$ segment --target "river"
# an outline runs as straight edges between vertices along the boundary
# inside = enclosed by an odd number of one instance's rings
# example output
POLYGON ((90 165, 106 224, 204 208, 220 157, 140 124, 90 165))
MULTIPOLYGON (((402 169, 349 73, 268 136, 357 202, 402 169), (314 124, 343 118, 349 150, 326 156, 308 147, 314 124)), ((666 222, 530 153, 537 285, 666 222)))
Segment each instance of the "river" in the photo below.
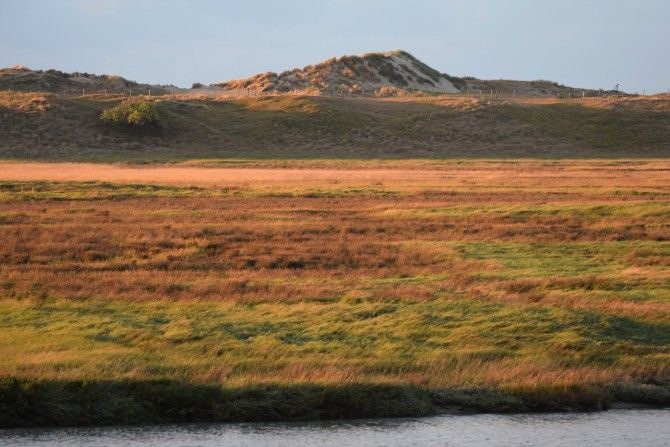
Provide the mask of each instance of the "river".
POLYGON ((485 414, 461 416, 444 415, 426 418, 292 423, 192 424, 157 426, 0 430, 0 445, 9 447, 20 446, 66 446, 149 447, 153 446, 188 447, 224 446, 228 447, 275 446, 297 447, 402 446, 440 447, 453 446, 580 446, 584 447, 597 446, 670 446, 670 409, 653 410, 614 410, 596 413, 500 415, 485 414))

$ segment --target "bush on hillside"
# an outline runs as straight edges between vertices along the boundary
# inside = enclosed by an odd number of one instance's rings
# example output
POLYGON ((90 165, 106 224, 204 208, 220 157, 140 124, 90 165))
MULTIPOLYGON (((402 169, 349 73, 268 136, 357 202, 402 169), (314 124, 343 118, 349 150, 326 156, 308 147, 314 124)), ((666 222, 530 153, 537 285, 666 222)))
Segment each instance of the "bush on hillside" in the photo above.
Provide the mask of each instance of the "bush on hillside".
POLYGON ((372 96, 377 97, 395 97, 408 96, 408 92, 405 90, 397 87, 387 86, 383 86, 373 92, 372 96))
POLYGON ((125 125, 134 128, 144 128, 159 127, 161 119, 158 109, 154 103, 143 101, 125 102, 113 108, 104 110, 100 116, 100 120, 105 123, 110 124, 125 125))

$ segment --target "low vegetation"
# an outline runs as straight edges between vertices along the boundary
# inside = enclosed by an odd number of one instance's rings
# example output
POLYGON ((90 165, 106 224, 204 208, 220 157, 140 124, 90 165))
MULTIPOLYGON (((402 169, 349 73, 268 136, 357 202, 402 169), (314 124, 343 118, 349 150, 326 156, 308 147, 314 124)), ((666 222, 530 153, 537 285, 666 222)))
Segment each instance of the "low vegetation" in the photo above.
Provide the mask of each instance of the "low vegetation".
POLYGON ((13 169, 0 169, 0 387, 0 426, 190 421, 272 420, 423 415, 443 411, 551 411, 603 409, 618 401, 662 405, 670 404, 670 191, 665 174, 670 167, 664 160, 560 161, 449 161, 371 162, 358 161, 225 161, 162 167, 85 167, 58 167, 58 181, 50 180, 39 165, 5 164, 13 169), (94 177, 143 178, 145 183, 122 184, 80 180, 79 171, 94 177), (37 171, 45 180, 29 179, 37 171))
POLYGON ((392 91, 392 98, 355 98, 283 95, 279 96, 227 98, 185 96, 132 99, 110 95, 95 95, 83 97, 65 97, 49 94, 0 92, 0 158, 93 161, 178 161, 209 158, 298 158, 309 159, 322 158, 361 159, 511 157, 574 158, 605 157, 667 157, 670 144, 670 99, 665 97, 623 98, 592 98, 567 100, 522 98, 514 100, 459 96, 405 96, 392 91), (127 132, 124 127, 162 124, 162 132, 127 132), (110 126, 100 120, 101 113, 105 122, 125 123, 120 126, 110 126))

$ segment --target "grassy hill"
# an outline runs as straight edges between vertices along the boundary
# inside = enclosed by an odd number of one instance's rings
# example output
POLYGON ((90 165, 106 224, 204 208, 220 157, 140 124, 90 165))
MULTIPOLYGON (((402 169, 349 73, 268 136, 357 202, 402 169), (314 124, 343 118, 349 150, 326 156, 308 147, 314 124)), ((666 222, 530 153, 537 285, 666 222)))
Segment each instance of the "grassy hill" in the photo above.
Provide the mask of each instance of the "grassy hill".
POLYGON ((80 94, 84 91, 89 93, 96 92, 119 93, 128 94, 133 91, 137 94, 146 94, 150 91, 154 94, 165 94, 170 93, 176 88, 172 86, 142 84, 114 75, 99 75, 78 72, 68 73, 53 69, 45 70, 34 70, 21 66, 0 68, 0 90, 7 90, 23 92, 48 92, 62 94, 80 94))
POLYGON ((464 157, 664 157, 670 153, 670 96, 558 100, 554 99, 484 99, 464 96, 436 96, 385 98, 280 95, 225 99, 212 97, 172 96, 132 98, 101 95, 69 97, 43 93, 0 92, 0 159, 23 159, 117 161, 161 161, 227 157, 276 158, 437 158, 464 157), (143 130, 105 124, 100 119, 101 112, 129 101, 148 101, 161 117, 158 125, 143 130))
POLYGON ((545 80, 484 80, 469 76, 465 77, 452 76, 442 72, 417 59, 406 51, 398 50, 387 52, 373 52, 360 55, 348 55, 332 58, 300 68, 293 68, 279 73, 269 72, 259 73, 245 79, 228 80, 206 86, 196 81, 190 90, 170 85, 142 84, 116 75, 100 75, 76 72, 68 73, 57 70, 34 70, 21 66, 0 68, 0 89, 23 92, 48 92, 68 95, 101 93, 163 95, 178 93, 185 94, 212 94, 232 96, 259 95, 273 93, 290 93, 308 95, 332 95, 358 97, 362 96, 375 97, 402 96, 430 93, 434 94, 459 93, 478 95, 490 94, 539 98, 619 96, 621 92, 617 90, 598 90, 573 87, 545 80))

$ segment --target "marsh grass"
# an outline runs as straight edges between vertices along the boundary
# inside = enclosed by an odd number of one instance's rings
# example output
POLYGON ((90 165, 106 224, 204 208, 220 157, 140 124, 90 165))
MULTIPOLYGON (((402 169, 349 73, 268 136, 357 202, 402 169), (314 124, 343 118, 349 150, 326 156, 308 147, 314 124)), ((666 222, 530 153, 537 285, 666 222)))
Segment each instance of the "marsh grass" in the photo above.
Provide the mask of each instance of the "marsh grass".
POLYGON ((371 172, 366 166, 293 169, 240 170, 222 186, 216 172, 200 166, 188 184, 167 167, 138 167, 151 184, 5 179, 0 186, 0 353, 0 425, 73 424, 221 420, 259 420, 420 415, 440 411, 519 411, 603 409, 617 400, 663 405, 669 403, 670 317, 670 242, 668 238, 668 187, 664 161, 568 162, 461 162, 436 165, 417 161, 406 171, 388 167, 371 172))
POLYGON ((193 187, 181 187, 166 185, 132 184, 119 184, 93 181, 89 182, 61 182, 39 181, 22 182, 0 181, 0 200, 50 200, 59 201, 82 200, 113 199, 122 199, 144 197, 195 197, 212 195, 213 191, 208 191, 203 188, 193 187))

